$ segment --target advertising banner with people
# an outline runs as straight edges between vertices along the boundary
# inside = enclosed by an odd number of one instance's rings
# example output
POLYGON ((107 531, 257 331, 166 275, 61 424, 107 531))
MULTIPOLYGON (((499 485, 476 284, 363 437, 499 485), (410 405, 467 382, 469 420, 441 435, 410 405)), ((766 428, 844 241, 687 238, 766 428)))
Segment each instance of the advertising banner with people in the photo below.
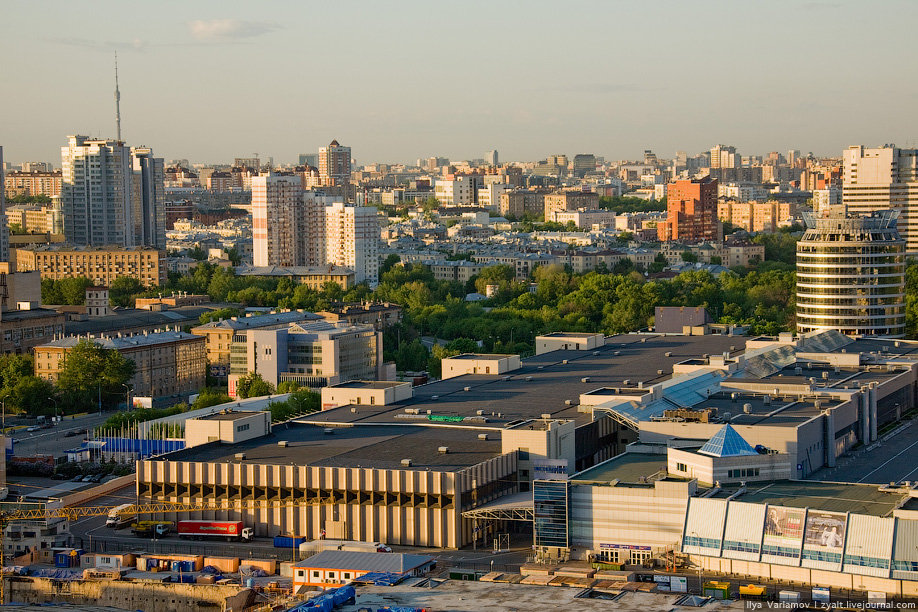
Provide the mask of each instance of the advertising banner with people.
POLYGON ((799 543, 802 538, 803 533, 805 509, 769 506, 766 516, 764 534, 764 544, 774 546, 789 546, 795 542, 799 543))
POLYGON ((810 510, 807 517, 804 546, 809 550, 823 550, 829 552, 840 553, 844 545, 847 519, 847 515, 842 513, 826 512, 819 512, 810 510))

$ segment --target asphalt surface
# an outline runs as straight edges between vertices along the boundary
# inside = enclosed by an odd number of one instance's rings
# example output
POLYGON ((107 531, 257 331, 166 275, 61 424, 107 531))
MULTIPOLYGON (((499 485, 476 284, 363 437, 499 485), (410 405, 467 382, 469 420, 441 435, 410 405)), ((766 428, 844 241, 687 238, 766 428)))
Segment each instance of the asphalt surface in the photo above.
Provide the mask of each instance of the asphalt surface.
POLYGON ((14 456, 30 456, 38 454, 52 454, 56 457, 63 456, 66 450, 78 447, 83 439, 83 435, 76 435, 66 436, 68 432, 77 432, 83 429, 89 430, 105 422, 112 413, 91 413, 74 417, 68 417, 48 429, 40 429, 36 432, 28 432, 25 420, 9 417, 5 420, 8 427, 20 426, 9 435, 14 441, 14 456))
POLYGON ((816 480, 878 484, 885 484, 907 480, 918 480, 918 422, 911 420, 903 423, 899 428, 881 436, 875 444, 860 448, 839 458, 836 468, 824 468, 811 475, 810 479, 816 480))

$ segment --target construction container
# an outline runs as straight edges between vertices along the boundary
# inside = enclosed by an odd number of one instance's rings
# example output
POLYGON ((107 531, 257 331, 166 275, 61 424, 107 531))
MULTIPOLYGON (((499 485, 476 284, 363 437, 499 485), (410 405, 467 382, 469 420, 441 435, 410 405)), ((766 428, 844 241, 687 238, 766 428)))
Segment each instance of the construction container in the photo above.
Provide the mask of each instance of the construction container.
POLYGON ((235 557, 204 557, 203 565, 216 567, 218 569, 223 573, 237 573, 240 565, 240 559, 235 557))
POLYGON ((240 567, 244 566, 248 566, 260 569, 269 575, 273 575, 277 573, 277 565, 278 563, 276 559, 246 559, 240 561, 240 567))
POLYGON ((210 585, 215 584, 216 580, 215 576, 209 575, 200 575, 196 577, 195 584, 205 584, 210 585))
POLYGON ((726 582, 712 581, 704 582, 704 587, 703 592, 704 596, 711 597, 717 600, 721 600, 730 599, 730 583, 726 582))
POLYGON ((302 536, 282 536, 280 535, 273 538, 274 547, 279 548, 296 549, 303 543, 307 541, 307 538, 302 536))
POLYGON ((80 567, 80 558, 84 553, 85 551, 81 549, 74 549, 60 549, 55 551, 54 556, 54 565, 58 568, 67 568, 80 567))

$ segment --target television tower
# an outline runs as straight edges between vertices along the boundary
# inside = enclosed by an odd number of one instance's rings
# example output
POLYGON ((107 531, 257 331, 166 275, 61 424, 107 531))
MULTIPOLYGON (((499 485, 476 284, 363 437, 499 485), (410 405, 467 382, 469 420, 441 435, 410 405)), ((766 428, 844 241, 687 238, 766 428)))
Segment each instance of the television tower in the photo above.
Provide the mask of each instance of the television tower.
POLYGON ((117 141, 121 142, 121 126, 120 103, 120 92, 118 84, 118 74, 117 55, 117 51, 115 51, 115 91, 116 113, 117 141))

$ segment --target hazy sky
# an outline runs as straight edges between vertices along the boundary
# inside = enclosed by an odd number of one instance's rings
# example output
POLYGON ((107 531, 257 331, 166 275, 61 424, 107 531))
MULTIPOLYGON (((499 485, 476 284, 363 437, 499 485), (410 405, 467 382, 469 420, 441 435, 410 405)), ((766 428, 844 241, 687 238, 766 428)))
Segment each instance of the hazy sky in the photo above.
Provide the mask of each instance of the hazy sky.
POLYGON ((666 158, 683 149, 693 154, 719 143, 735 145, 745 155, 792 149, 837 156, 848 144, 917 143, 918 62, 912 49, 918 1, 614 1, 364 2, 333 0, 324 1, 57 2, 2 0, 0 7, 0 55, 3 59, 0 136, 7 161, 60 161, 60 148, 71 133, 115 137, 113 54, 118 50, 123 138, 128 144, 152 146, 157 156, 214 164, 257 153, 284 164, 335 139, 351 148, 356 162, 412 162, 419 157, 481 158, 488 149, 499 149, 501 160, 535 160, 551 154, 593 153, 611 159, 638 159, 647 148, 666 158))

